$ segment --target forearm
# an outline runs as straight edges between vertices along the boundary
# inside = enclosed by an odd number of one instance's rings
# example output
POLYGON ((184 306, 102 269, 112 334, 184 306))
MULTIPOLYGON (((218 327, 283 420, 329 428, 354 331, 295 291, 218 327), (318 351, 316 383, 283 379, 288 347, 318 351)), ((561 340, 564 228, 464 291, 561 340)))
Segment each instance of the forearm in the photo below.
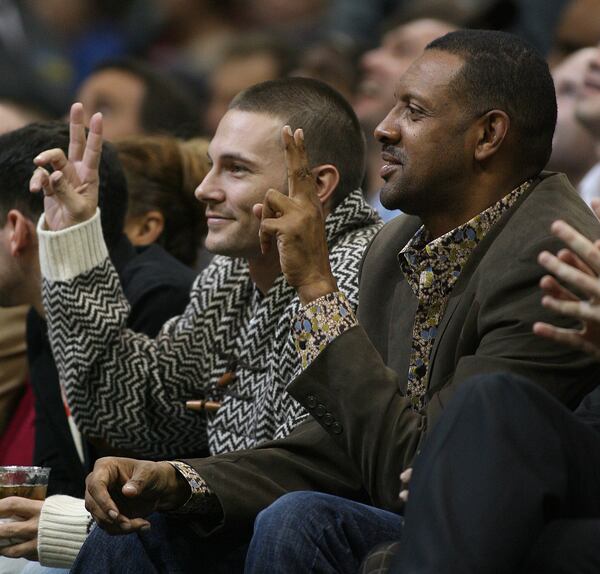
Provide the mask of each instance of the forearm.
MULTIPOLYGON (((122 292, 118 275, 105 254, 99 218, 57 234, 41 231, 40 253, 44 277, 44 298, 54 356, 73 416, 80 430, 89 437, 102 439, 114 447, 134 452, 138 455, 155 458, 198 452, 205 446, 205 417, 184 410, 185 400, 194 394, 187 372, 180 376, 173 372, 173 366, 180 366, 183 349, 174 343, 166 330, 155 340, 126 329, 129 306, 122 292), (79 263, 72 252, 77 250, 82 252, 79 263)), ((198 344, 196 352, 203 348, 198 344)))

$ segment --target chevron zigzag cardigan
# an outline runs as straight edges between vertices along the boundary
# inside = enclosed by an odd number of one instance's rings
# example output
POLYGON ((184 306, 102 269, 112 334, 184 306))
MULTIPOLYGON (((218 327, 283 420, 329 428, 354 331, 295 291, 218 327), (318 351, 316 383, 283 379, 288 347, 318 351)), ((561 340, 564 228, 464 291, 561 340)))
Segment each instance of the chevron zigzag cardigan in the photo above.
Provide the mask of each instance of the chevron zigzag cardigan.
MULTIPOLYGON (((247 262, 243 259, 218 256, 196 280, 191 293, 191 301, 184 314, 167 322, 155 340, 125 329, 129 308, 115 271, 107 256, 98 213, 92 220, 60 232, 48 232, 38 225, 44 301, 49 328, 49 334, 61 381, 78 428, 85 436, 102 438, 112 445, 151 459, 192 456, 207 448, 213 454, 251 447, 264 440, 283 437, 307 415, 301 406, 284 391, 300 368, 291 335, 291 321, 301 304, 281 275, 264 297, 250 280, 247 262), (217 413, 196 413, 185 409, 185 400, 202 398, 223 403, 217 413), (235 372, 236 379, 224 388, 217 384, 226 371, 235 372)), ((351 193, 327 218, 326 227, 332 270, 340 287, 355 307, 358 299, 358 272, 362 255, 381 224, 379 217, 366 203, 359 189, 351 193)))

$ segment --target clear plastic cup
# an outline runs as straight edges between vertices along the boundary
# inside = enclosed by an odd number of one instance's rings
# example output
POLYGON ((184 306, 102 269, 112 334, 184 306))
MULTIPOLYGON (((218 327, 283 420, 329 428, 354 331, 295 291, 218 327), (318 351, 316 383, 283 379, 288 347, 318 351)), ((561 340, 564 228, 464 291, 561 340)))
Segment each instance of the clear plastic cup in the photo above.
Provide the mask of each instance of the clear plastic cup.
MULTIPOLYGON (((24 466, 0 466, 0 499, 11 496, 18 496, 40 501, 45 499, 50 468, 46 467, 24 466)), ((23 540, 6 538, 0 538, 0 548, 6 546, 20 543, 23 540)), ((20 520, 19 517, 7 517, 5 518, 0 518, 0 524, 20 520)))
POLYGON ((0 499, 10 496, 18 496, 36 500, 45 500, 50 468, 46 467, 26 466, 0 466, 0 499))

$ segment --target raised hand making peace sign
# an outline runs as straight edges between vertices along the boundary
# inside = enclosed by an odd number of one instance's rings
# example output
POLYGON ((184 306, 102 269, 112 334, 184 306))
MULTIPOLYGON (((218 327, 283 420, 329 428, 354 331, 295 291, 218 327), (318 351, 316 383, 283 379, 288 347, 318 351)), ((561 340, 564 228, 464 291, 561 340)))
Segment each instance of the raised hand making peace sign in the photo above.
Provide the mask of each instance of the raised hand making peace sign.
POLYGON ((54 231, 64 229, 90 219, 95 213, 98 204, 99 168, 102 146, 102 117, 100 113, 94 114, 91 119, 89 132, 86 139, 83 105, 76 102, 71 108, 70 117, 70 141, 67 158, 62 150, 57 148, 44 151, 33 160, 36 168, 30 181, 30 192, 44 191, 45 196, 44 200, 45 218, 47 228, 54 231), (52 174, 43 166, 52 166, 52 174))
POLYGON ((264 254, 270 249, 273 238, 275 238, 279 254, 281 268, 289 284, 295 287, 302 303, 307 303, 323 295, 337 290, 336 282, 331 271, 325 231, 325 217, 322 203, 317 190, 317 183, 309 165, 305 148, 303 130, 297 129, 293 134, 290 126, 284 126, 282 133, 288 177, 288 197, 277 190, 269 189, 262 204, 257 204, 254 208, 255 214, 261 218, 260 234, 262 250, 264 254))

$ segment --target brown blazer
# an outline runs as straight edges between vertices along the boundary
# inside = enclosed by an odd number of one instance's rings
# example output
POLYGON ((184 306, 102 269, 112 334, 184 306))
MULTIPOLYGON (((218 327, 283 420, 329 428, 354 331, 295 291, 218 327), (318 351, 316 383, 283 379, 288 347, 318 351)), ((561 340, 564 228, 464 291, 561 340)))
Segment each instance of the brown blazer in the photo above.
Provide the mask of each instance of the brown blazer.
POLYGON ((600 367, 584 354, 533 335, 532 323, 539 320, 573 326, 573 321, 561 319, 542 307, 539 281, 545 271, 537 264, 537 253, 545 249, 555 252, 562 246, 549 232, 551 222, 561 217, 589 237, 600 238, 600 224, 584 202, 580 199, 564 175, 544 172, 525 195, 506 213, 476 248, 452 291, 431 356, 428 390, 429 402, 423 412, 415 413, 403 393, 406 385, 413 321, 417 302, 398 265, 397 254, 421 224, 417 218, 401 217, 387 224, 374 239, 364 259, 360 283, 359 326, 339 336, 287 389, 314 416, 282 440, 269 442, 251 450, 186 462, 192 464, 219 497, 225 517, 217 526, 199 522, 201 531, 243 539, 250 536, 255 515, 284 493, 296 490, 316 490, 367 502, 392 511, 398 511, 399 472, 410 464, 427 430, 434 423, 457 386, 473 375, 502 371, 520 374, 543 386, 572 408, 600 381, 600 367))

